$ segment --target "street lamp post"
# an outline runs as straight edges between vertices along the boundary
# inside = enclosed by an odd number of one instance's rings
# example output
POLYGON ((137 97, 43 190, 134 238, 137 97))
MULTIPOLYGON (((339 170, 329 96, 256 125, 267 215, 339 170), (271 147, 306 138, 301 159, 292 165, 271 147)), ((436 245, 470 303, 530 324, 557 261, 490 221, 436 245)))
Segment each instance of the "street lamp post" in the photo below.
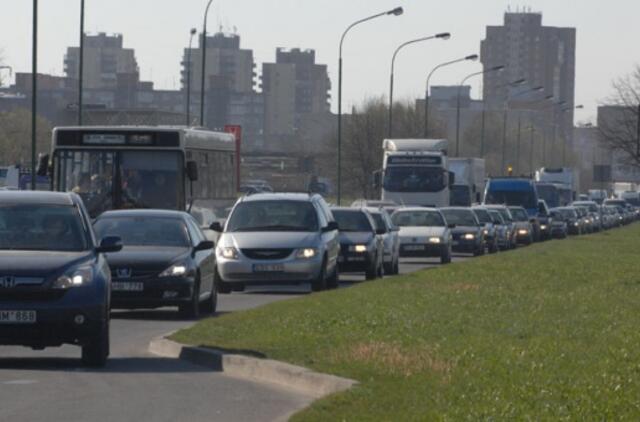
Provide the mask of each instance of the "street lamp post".
MULTIPOLYGON (((516 174, 519 170, 520 152, 520 145, 521 133, 520 135, 521 127, 521 111, 519 111, 518 116, 518 131, 517 135, 516 156, 515 160, 516 162, 515 168, 516 174)), ((534 92, 538 92, 544 90, 544 86, 536 86, 536 87, 526 90, 520 92, 510 97, 508 100, 530 93, 534 92)), ((505 108, 505 121, 506 123, 507 112, 507 108, 505 108)), ((505 144, 506 142, 506 133, 505 135, 505 144)))
POLYGON ((529 165, 530 173, 533 174, 534 172, 533 164, 534 162, 534 149, 535 131, 535 127, 532 122, 532 124, 530 127, 531 134, 530 143, 530 154, 529 165))
POLYGON ((450 33, 441 33, 431 36, 423 37, 405 42, 398 46, 394 52, 391 62, 390 82, 389 101, 389 108, 388 135, 389 139, 393 137, 393 105, 394 85, 394 81, 395 61, 398 54, 402 49, 410 45, 434 39, 438 39, 447 40, 451 37, 450 33))
MULTIPOLYGON (((552 133, 551 146, 552 154, 553 156, 553 151, 555 147, 556 141, 556 129, 557 123, 556 125, 557 115, 557 108, 564 106, 567 102, 563 100, 553 103, 549 108, 553 109, 552 110, 552 133)), ((545 144, 542 149, 545 151, 544 156, 546 157, 546 137, 545 138, 545 144)), ((546 167, 546 158, 544 160, 546 167)))
POLYGON ((429 94, 430 80, 435 71, 443 67, 455 64, 460 62, 467 61, 474 61, 478 59, 478 54, 473 54, 462 58, 442 63, 433 68, 429 74, 427 78, 426 84, 425 99, 425 121, 424 138, 429 138, 429 106, 430 96, 429 94))
POLYGON ((194 27, 190 31, 190 35, 188 52, 187 57, 187 73, 186 96, 186 127, 191 125, 190 111, 191 99, 191 88, 192 66, 192 44, 193 38, 197 31, 194 27))
POLYGON ((32 53, 32 91, 31 120, 31 190, 36 190, 36 137, 37 139, 36 126, 37 100, 37 55, 38 41, 37 37, 38 33, 38 0, 33 0, 32 53))
POLYGON ((456 116, 456 151, 455 155, 459 157, 460 137, 460 103, 461 91, 462 87, 466 81, 472 77, 477 76, 496 71, 501 71, 506 67, 502 65, 498 65, 500 66, 495 66, 480 72, 476 72, 469 75, 464 78, 458 87, 457 93, 456 116))
MULTIPOLYGON (((565 167, 567 163, 566 160, 566 152, 567 148, 568 138, 566 131, 563 130, 564 138, 563 136, 562 155, 562 166, 565 167)), ((566 112, 578 109, 582 109, 585 107, 582 105, 578 105, 576 106, 568 107, 564 108, 561 110, 562 114, 566 113, 566 112)), ((573 126, 573 121, 571 124, 572 128, 573 126)))
MULTIPOLYGON (((533 143, 534 139, 532 134, 531 141, 532 143, 530 147, 530 164, 531 172, 533 172, 533 151, 534 147, 533 143)), ((551 100, 555 97, 552 95, 548 95, 541 99, 533 102, 529 105, 533 105, 547 101, 551 100)), ((530 115, 531 130, 535 131, 533 120, 530 115)), ((518 160, 519 162, 519 157, 518 160)))
POLYGON ((341 154, 342 132, 342 77, 343 61, 342 54, 344 41, 346 36, 351 29, 360 24, 377 18, 389 15, 398 16, 403 14, 403 7, 397 7, 397 8, 361 19, 353 23, 346 28, 342 34, 339 45, 339 60, 338 83, 338 123, 337 168, 337 204, 340 205, 341 201, 341 154))
POLYGON ((206 62, 207 20, 209 9, 211 5, 213 0, 209 0, 206 7, 204 17, 201 46, 201 60, 202 64, 201 69, 201 86, 200 109, 200 126, 204 128, 205 122, 204 118, 205 106, 205 82, 206 62))
POLYGON ((78 92, 78 126, 82 126, 83 122, 83 95, 84 51, 85 6, 85 0, 81 0, 80 7, 80 33, 79 56, 78 92))
POLYGON ((503 123, 503 129, 502 150, 501 169, 505 170, 506 166, 506 144, 507 132, 508 110, 508 102, 510 97, 510 93, 509 88, 521 85, 526 82, 526 79, 522 78, 509 83, 499 87, 507 87, 507 94, 504 99, 503 108, 504 108, 503 123))

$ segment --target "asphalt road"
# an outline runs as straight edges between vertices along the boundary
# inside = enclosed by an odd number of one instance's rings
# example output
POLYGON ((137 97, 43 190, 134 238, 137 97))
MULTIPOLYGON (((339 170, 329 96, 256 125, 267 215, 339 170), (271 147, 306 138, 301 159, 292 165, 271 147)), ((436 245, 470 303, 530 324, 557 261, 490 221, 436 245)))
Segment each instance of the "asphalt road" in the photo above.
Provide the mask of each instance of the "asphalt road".
MULTIPOLYGON (((115 311, 112 318, 111 335, 111 357, 105 370, 84 369, 79 362, 80 348, 68 346, 40 351, 14 347, 0 347, 0 421, 139 421, 143 420, 164 421, 259 421, 284 420, 293 412, 307 405, 311 399, 293 392, 229 377, 182 361, 156 357, 147 352, 148 342, 155 337, 188 326, 194 322, 181 320, 174 310, 115 311)), ((299 286, 251 288, 245 292, 219 296, 219 313, 230 312, 257 307, 272 302, 308 294, 309 287, 299 286)), ((437 260, 411 260, 402 261, 401 272, 405 273, 438 266, 437 260)), ((345 287, 364 279, 359 275, 341 276, 345 287)), ((455 262, 466 258, 455 257, 455 262)))

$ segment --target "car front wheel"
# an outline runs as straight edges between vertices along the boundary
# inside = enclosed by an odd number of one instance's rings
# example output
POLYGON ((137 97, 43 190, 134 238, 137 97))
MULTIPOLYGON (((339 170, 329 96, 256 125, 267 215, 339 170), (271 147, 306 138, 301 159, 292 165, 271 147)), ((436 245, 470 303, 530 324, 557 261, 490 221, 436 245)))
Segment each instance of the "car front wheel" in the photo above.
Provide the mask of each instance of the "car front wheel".
POLYGON ((82 346, 82 362, 85 366, 96 367, 104 367, 108 358, 110 349, 109 328, 109 319, 107 317, 100 330, 96 335, 89 340, 86 344, 82 346))
POLYGON ((311 290, 314 292, 324 291, 327 287, 326 271, 327 263, 326 259, 324 259, 321 266, 320 272, 317 278, 311 282, 311 290))
POLYGON ((193 291, 191 300, 187 303, 183 304, 179 306, 179 311, 185 318, 190 319, 194 319, 198 318, 199 314, 199 308, 200 304, 199 302, 200 296, 200 292, 199 283, 195 283, 193 291))

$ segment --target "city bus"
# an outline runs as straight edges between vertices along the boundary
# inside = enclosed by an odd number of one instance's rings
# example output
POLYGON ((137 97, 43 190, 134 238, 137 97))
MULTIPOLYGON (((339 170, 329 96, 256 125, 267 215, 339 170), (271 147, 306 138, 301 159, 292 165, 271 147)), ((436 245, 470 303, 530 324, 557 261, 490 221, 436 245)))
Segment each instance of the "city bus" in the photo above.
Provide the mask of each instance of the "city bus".
POLYGON ((47 155, 42 158, 38 173, 51 175, 51 188, 55 191, 79 193, 93 219, 106 210, 118 209, 149 208, 179 210, 189 210, 193 207, 208 209, 219 215, 234 203, 237 196, 237 169, 238 163, 236 139, 233 134, 183 127, 106 126, 102 127, 58 127, 53 131, 51 156, 47 155))

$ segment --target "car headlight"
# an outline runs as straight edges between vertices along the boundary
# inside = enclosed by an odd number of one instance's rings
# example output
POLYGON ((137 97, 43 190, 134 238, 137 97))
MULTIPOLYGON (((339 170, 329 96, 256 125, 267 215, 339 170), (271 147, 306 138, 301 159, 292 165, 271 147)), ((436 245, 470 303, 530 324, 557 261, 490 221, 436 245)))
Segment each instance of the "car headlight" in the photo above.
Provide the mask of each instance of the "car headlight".
POLYGON ((442 239, 438 237, 430 237, 428 241, 433 244, 438 244, 442 243, 442 239))
POLYGON ((315 257, 318 253, 317 249, 311 248, 306 248, 302 249, 299 249, 296 254, 296 258, 299 259, 310 259, 315 257))
POLYGON ((61 289, 66 290, 75 287, 85 286, 92 283, 93 277, 93 271, 91 267, 82 267, 60 277, 54 282, 53 287, 55 289, 61 289))
POLYGON ((171 277, 182 276, 186 274, 187 272, 187 266, 183 263, 178 263, 171 266, 158 275, 160 276, 158 277, 171 277))
POLYGON ((475 239, 475 235, 471 233, 468 233, 464 235, 464 239, 467 240, 473 240, 475 239))
POLYGON ((580 223, 576 222, 575 221, 574 226, 578 227, 580 225, 578 224, 580 223))
POLYGON ((528 235, 529 233, 530 232, 526 229, 520 229, 519 231, 518 229, 518 234, 521 235, 528 235))
POLYGON ((350 252, 363 253, 367 252, 367 246, 362 244, 358 244, 360 245, 352 245, 348 248, 350 252))
POLYGON ((219 247, 217 251, 219 257, 227 259, 236 260, 239 256, 238 251, 235 247, 231 246, 232 247, 219 247))
POLYGON ((484 229, 483 232, 483 233, 485 236, 489 235, 489 231, 488 229, 484 229))
POLYGON ((546 230, 547 229, 547 225, 544 225, 544 224, 540 226, 541 231, 542 230, 546 230))

